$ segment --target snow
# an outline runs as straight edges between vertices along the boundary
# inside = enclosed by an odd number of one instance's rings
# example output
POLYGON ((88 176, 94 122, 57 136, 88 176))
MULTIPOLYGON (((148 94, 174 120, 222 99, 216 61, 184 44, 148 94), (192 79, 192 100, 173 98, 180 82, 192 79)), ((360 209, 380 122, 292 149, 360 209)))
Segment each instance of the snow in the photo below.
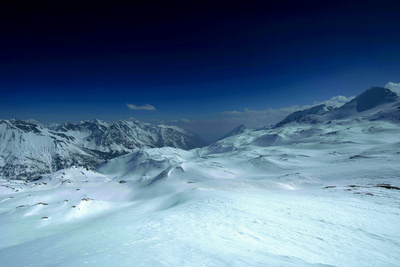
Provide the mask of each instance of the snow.
POLYGON ((249 132, 254 130, 256 129, 246 127, 244 124, 242 124, 238 126, 231 131, 226 134, 221 138, 218 140, 220 140, 233 136, 238 135, 240 134, 249 132))
POLYGON ((330 121, 331 120, 342 120, 362 117, 365 119, 382 120, 400 122, 400 96, 386 88, 380 87, 372 87, 342 106, 334 109, 323 104, 299 111, 293 113, 289 115, 283 120, 273 127, 278 128, 287 124, 295 124, 304 123, 313 124, 330 121))
POLYGON ((386 109, 394 104, 398 106, 400 97, 396 93, 392 92, 388 89, 380 87, 372 87, 357 97, 352 100, 341 107, 332 111, 331 114, 328 114, 327 118, 332 119, 341 119, 346 118, 357 117, 361 115, 366 116, 370 116, 378 112, 386 109))
POLYGON ((34 181, 16 180, 0 180, 0 262, 6 266, 400 266, 400 260, 400 164, 400 124, 395 120, 387 120, 382 114, 391 114, 396 101, 388 104, 380 102, 358 116, 353 101, 350 115, 326 121, 327 111, 319 115, 318 122, 292 121, 281 127, 248 131, 226 138, 206 147, 188 151, 176 148, 135 149, 131 153, 111 159, 94 170, 77 166, 42 175, 40 179, 34 181))
POLYGON ((31 179, 42 173, 48 173, 80 163, 95 167, 106 160, 116 156, 128 153, 138 148, 160 147, 167 146, 177 147, 185 149, 201 146, 201 141, 196 135, 177 127, 156 126, 148 123, 121 121, 114 123, 99 120, 89 121, 83 121, 77 124, 66 123, 52 127, 47 127, 32 120, 29 122, 17 120, 0 120, 0 177, 27 179, 31 179))
POLYGON ((6 266, 114 266, 167 266, 174 265, 197 266, 235 265, 304 266, 399 266, 400 233, 398 226, 400 222, 400 190, 386 188, 384 184, 400 187, 398 176, 400 155, 399 125, 388 122, 347 120, 329 124, 288 126, 277 129, 250 132, 224 139, 209 147, 188 151, 172 148, 139 149, 129 154, 110 160, 95 171, 80 167, 64 169, 31 182, 17 181, 2 181, 0 205, 2 233, 0 241, 0 260, 6 266), (264 142, 272 136, 281 136, 280 143, 264 142))

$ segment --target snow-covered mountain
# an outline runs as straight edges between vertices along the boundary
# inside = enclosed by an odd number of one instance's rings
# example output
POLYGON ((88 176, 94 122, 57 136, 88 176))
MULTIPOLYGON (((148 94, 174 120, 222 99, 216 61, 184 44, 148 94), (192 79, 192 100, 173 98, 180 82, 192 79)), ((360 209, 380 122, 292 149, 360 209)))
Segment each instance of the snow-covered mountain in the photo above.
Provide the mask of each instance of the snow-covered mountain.
POLYGON ((319 121, 320 115, 326 114, 329 111, 333 110, 333 108, 324 104, 322 104, 303 110, 297 111, 291 114, 286 117, 281 121, 274 126, 274 128, 277 128, 289 123, 294 123, 292 122, 301 123, 314 123, 319 121))
MULTIPOLYGON (((36 181, 0 180, 0 192, 2 237, 0 241, 0 260, 4 266, 82 266, 88 264, 94 266, 113 266, 117 258, 119 266, 198 266, 200 262, 213 266, 400 266, 400 237, 398 229, 400 218, 400 123, 361 117, 310 123, 288 123, 279 128, 251 131, 225 138, 209 146, 188 151, 171 147, 137 149, 130 153, 111 159, 95 170, 73 167, 46 174, 36 181)), ((31 132, 44 132, 43 128, 22 124, 31 132)))
POLYGON ((77 124, 65 123, 52 127, 55 131, 64 133, 75 138, 77 143, 83 147, 109 153, 118 154, 122 154, 130 151, 136 148, 145 148, 169 146, 184 149, 190 149, 203 146, 204 142, 193 133, 175 126, 155 125, 138 121, 126 121, 122 120, 115 122, 107 122, 98 120, 92 121, 83 121, 77 124))
POLYGON ((286 124, 313 123, 313 124, 323 122, 334 120, 355 119, 384 120, 398 122, 400 121, 400 97, 394 92, 382 87, 372 87, 349 102, 340 107, 335 109, 323 104, 312 107, 308 109, 295 112, 289 115, 280 122, 275 125, 274 128, 278 128, 286 124))
POLYGON ((137 121, 133 122, 129 121, 107 122, 98 120, 81 122, 76 124, 66 123, 49 127, 34 121, 23 121, 22 120, 0 120, 0 177, 11 179, 29 179, 39 174, 53 172, 74 165, 87 166, 93 168, 106 160, 129 152, 137 148, 147 148, 168 146, 187 149, 203 146, 204 142, 194 134, 188 131, 174 126, 154 125, 137 121))
POLYGON ((231 131, 226 134, 221 138, 218 140, 220 140, 233 136, 244 133, 249 132, 255 130, 252 128, 250 128, 246 126, 243 124, 242 124, 238 126, 231 131))
MULTIPOLYGON (((0 198, 2 238, 0 238, 0 260, 4 266, 113 266, 117 260, 119 266, 198 266, 200 262, 210 266, 400 266, 400 235, 398 229, 400 218, 400 131, 398 97, 388 92, 373 88, 335 111, 322 106, 290 115, 282 126, 243 132, 230 136, 211 145, 189 151, 171 147, 153 148, 138 148, 127 154, 110 159, 94 170, 80 167, 71 167, 38 177, 36 181, 0 180, 0 198)), ((6 131, 7 140, 13 137, 13 144, 19 151, 26 147, 27 153, 24 157, 31 160, 54 151, 70 151, 88 155, 105 144, 106 136, 96 134, 112 127, 104 122, 95 122, 96 126, 83 123, 76 125, 60 125, 50 129, 31 122, 2 122, 1 127, 13 129, 6 131), (34 155, 30 154, 31 145, 43 144, 34 155)), ((120 146, 108 151, 119 151, 120 146)))
POLYGON ((395 121, 400 122, 400 97, 394 92, 382 87, 372 87, 349 102, 325 115, 325 119, 333 120, 355 118, 360 118, 378 120, 376 119, 395 121))

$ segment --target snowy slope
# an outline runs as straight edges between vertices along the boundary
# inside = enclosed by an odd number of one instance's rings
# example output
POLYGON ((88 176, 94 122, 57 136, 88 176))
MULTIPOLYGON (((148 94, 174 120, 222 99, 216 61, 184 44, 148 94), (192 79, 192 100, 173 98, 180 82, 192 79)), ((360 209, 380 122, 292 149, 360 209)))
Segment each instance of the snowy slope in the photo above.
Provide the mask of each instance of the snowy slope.
POLYGON ((274 128, 277 128, 289 123, 315 123, 319 121, 320 114, 321 115, 328 113, 327 112, 332 110, 333 108, 324 104, 320 105, 318 105, 308 109, 297 111, 289 115, 280 122, 275 125, 274 128))
POLYGON ((324 104, 312 107, 308 109, 295 112, 289 115, 283 120, 275 125, 274 128, 277 128, 287 124, 306 123, 316 123, 325 122, 331 120, 341 120, 355 118, 360 118, 374 120, 383 120, 396 122, 400 122, 400 98, 396 93, 391 91, 388 89, 380 87, 372 87, 360 95, 349 102, 338 108, 334 109, 325 105, 324 104))
POLYGON ((85 121, 75 124, 68 123, 47 127, 35 121, 7 120, 0 120, 0 178, 11 178, 30 179, 39 174, 51 172, 74 165, 96 167, 102 162, 113 157, 130 152, 137 148, 145 148, 169 146, 187 149, 202 146, 202 141, 193 133, 173 126, 155 125, 140 122, 120 121, 114 123, 97 120, 93 121, 85 121))
POLYGON ((0 177, 4 179, 25 179, 42 173, 51 172, 73 165, 83 165, 96 166, 106 159, 99 153, 80 147, 75 144, 75 139, 62 133, 58 133, 37 124, 16 120, 2 120, 0 123, 0 177))
POLYGON ((388 89, 380 87, 372 87, 360 95, 355 98, 351 101, 327 114, 325 115, 329 119, 344 119, 358 117, 362 116, 367 117, 372 117, 376 114, 380 112, 390 111, 394 108, 400 107, 400 97, 396 93, 391 91, 388 89))
MULTIPOLYGON (((400 266, 400 179, 400 123, 376 114, 389 114, 396 102, 381 102, 367 110, 348 109, 349 114, 332 119, 315 122, 293 121, 276 128, 246 132, 226 138, 206 147, 188 151, 172 147, 135 149, 130 153, 109 160, 94 170, 72 167, 44 175, 36 181, 0 180, 0 225, 2 229, 0 241, 0 262, 6 266, 249 266, 400 266)), ((328 111, 316 116, 325 116, 332 111, 328 111)))
POLYGON ((190 149, 202 146, 202 140, 194 134, 188 131, 175 126, 155 125, 138 121, 125 121, 121 120, 114 123, 97 120, 92 121, 83 121, 76 124, 64 123, 53 128, 58 132, 62 132, 75 138, 78 144, 86 148, 98 150, 109 153, 120 154, 128 152, 136 148, 144 148, 170 146, 185 149, 190 149))
POLYGON ((299 125, 242 134, 222 140, 211 146, 189 151, 173 148, 140 149, 108 161, 95 171, 79 168, 70 168, 43 176, 41 180, 29 182, 19 181, 1 182, 0 201, 2 236, 0 240, 0 261, 7 266, 43 266, 47 265, 68 266, 112 266, 116 264, 120 266, 197 266, 201 263, 212 266, 226 265, 271 266, 399 266, 400 235, 398 229, 400 218, 400 183, 398 178, 400 154, 400 125, 387 122, 366 120, 362 122, 349 120, 345 122, 314 125, 299 125), (279 137, 281 142, 269 143, 270 136, 279 137))
POLYGON ((249 132, 255 130, 252 128, 250 128, 242 124, 238 126, 231 131, 226 134, 221 138, 218 140, 222 140, 222 139, 237 135, 249 132))

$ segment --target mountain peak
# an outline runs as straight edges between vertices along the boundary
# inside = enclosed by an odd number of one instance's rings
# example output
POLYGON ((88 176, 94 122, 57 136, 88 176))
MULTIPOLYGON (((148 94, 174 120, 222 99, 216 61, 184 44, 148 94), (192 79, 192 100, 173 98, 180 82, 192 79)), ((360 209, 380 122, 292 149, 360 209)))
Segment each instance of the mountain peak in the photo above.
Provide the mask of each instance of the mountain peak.
POLYGON ((316 116, 324 114, 327 112, 332 110, 333 108, 324 104, 321 104, 307 109, 297 111, 289 115, 284 119, 280 122, 275 125, 274 128, 280 127, 286 124, 293 122, 308 122, 316 120, 316 116))
POLYGON ((400 98, 398 94, 384 87, 371 87, 361 94, 349 102, 338 108, 334 109, 324 104, 319 105, 303 110, 297 111, 289 115, 273 127, 277 128, 289 123, 314 123, 332 120, 337 120, 355 118, 362 116, 366 118, 377 120, 377 119, 384 120, 396 121, 400 120, 400 116, 398 113, 398 107, 400 107, 400 98))
POLYGON ((388 103, 396 101, 397 98, 398 100, 398 95, 388 89, 381 87, 371 87, 371 88, 367 90, 363 93, 354 99, 350 102, 356 102, 356 108, 357 112, 362 112, 373 108, 381 104, 388 103))
POLYGON ((226 134, 221 138, 218 140, 220 140, 233 136, 238 135, 247 132, 254 130, 251 128, 249 128, 243 124, 242 124, 238 126, 231 131, 226 134))
POLYGON ((341 107, 334 110, 328 115, 329 119, 342 119, 356 117, 361 116, 372 116, 372 115, 390 108, 395 102, 399 102, 400 98, 397 94, 393 92, 388 89, 381 87, 372 87, 367 90, 352 100, 341 107))
POLYGON ((96 167, 103 161, 135 150, 139 148, 151 148, 168 146, 184 149, 190 149, 206 145, 201 139, 192 132, 173 126, 162 126, 136 121, 135 123, 127 121, 109 122, 98 120, 82 121, 78 123, 65 123, 51 127, 41 125, 33 121, 25 121, 14 119, 0 121, 0 158, 0 177, 15 178, 31 178, 36 175, 53 171, 79 164, 92 167, 96 167))

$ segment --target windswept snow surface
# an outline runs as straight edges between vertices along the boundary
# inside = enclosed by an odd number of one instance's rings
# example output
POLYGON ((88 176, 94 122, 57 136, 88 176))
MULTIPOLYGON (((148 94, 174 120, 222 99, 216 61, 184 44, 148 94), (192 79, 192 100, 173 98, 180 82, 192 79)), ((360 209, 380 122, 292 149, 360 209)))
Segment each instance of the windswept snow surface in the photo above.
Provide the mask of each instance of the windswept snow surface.
POLYGON ((139 149, 109 161, 93 171, 78 167, 74 167, 43 176, 38 181, 1 181, 0 192, 0 261, 3 266, 400 266, 400 125, 392 122, 350 119, 313 125, 288 125, 279 128, 249 132, 222 140, 208 147, 188 151, 172 148, 139 149))

